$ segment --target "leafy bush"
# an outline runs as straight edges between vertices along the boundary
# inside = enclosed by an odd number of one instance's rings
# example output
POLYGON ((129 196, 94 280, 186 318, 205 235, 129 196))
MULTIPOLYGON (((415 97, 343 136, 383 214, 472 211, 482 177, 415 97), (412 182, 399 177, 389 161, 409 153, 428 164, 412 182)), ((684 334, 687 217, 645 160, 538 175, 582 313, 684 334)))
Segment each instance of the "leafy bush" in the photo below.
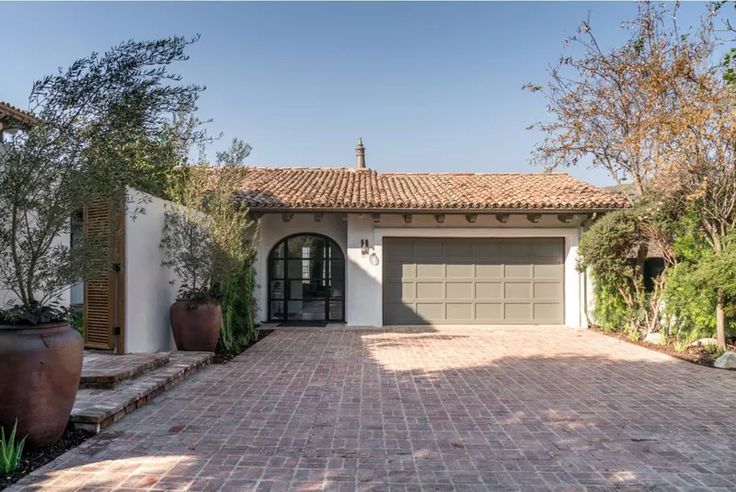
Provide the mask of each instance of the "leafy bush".
POLYGON ((68 308, 61 306, 56 302, 45 305, 35 301, 33 301, 26 305, 14 305, 6 309, 0 311, 0 324, 13 325, 35 325, 45 323, 63 322, 68 320, 70 316, 70 312, 68 308))
POLYGON ((255 284, 255 275, 251 260, 244 262, 241 269, 231 273, 222 285, 222 293, 223 325, 220 337, 221 348, 226 352, 233 354, 239 353, 250 343, 256 340, 257 334, 254 324, 254 305, 253 292, 255 284))
POLYGON ((633 208, 621 210, 607 214, 593 224, 582 236, 579 247, 578 270, 589 270, 595 282, 596 308, 594 314, 600 324, 609 330, 640 330, 647 333, 657 331, 659 324, 659 306, 661 298, 661 286, 665 275, 660 275, 653 283, 653 289, 647 289, 644 276, 644 267, 654 222, 650 208, 641 205, 633 208))
POLYGON ((84 335, 84 313, 82 307, 80 307, 70 309, 70 322, 73 328, 83 337, 84 335))
POLYGON ((235 138, 227 151, 217 153, 218 167, 194 166, 181 169, 173 175, 167 195, 181 205, 167 211, 161 247, 165 250, 163 265, 171 267, 183 282, 180 298, 209 297, 217 299, 222 306, 223 318, 220 345, 227 353, 238 353, 255 338, 253 292, 255 284, 253 266, 254 252, 252 244, 255 231, 254 223, 249 219, 248 210, 240 206, 235 197, 246 172, 243 163, 250 151, 250 146, 235 138))
POLYGON ((596 281, 594 287, 595 304, 593 314, 594 322, 600 326, 604 331, 611 332, 618 332, 628 323, 629 315, 627 306, 619 292, 614 288, 600 281, 596 281))
POLYGON ((0 472, 4 475, 8 475, 16 471, 21 459, 25 442, 25 436, 18 444, 16 441, 17 419, 8 438, 6 439, 4 428, 0 426, 0 472))
MULTIPOLYGON (((736 266, 733 260, 736 256, 734 241, 728 241, 722 254, 718 258, 703 236, 696 216, 689 210, 679 221, 673 247, 678 263, 669 270, 664 292, 664 319, 668 331, 679 338, 691 341, 701 338, 713 337, 716 332, 716 319, 714 315, 717 301, 717 288, 721 287, 734 299, 734 277, 736 266)), ((726 317, 733 319, 736 312, 732 301, 726 305, 726 317)))

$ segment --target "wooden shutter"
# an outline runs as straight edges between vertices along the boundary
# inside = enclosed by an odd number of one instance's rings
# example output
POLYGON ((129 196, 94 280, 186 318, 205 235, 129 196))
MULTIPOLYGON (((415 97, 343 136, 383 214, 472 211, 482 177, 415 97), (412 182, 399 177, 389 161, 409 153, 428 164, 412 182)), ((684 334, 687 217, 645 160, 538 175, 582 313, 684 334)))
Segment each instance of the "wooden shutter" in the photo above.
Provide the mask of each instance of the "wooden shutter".
POLYGON ((112 254, 94 268, 99 272, 94 278, 85 280, 84 287, 84 343, 87 348, 110 350, 117 348, 118 353, 124 353, 123 333, 124 329, 124 247, 125 241, 124 212, 112 212, 109 204, 99 199, 84 208, 84 223, 85 237, 89 238, 93 237, 108 243, 112 254))

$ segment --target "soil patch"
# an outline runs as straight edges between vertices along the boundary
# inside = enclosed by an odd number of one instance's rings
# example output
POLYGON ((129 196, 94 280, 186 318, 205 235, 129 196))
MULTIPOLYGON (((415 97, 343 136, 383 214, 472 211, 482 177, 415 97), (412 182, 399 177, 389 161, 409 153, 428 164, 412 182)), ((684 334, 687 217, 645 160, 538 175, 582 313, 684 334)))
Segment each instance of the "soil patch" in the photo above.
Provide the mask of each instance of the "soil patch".
POLYGON ((59 441, 49 446, 35 449, 24 449, 20 464, 17 470, 13 474, 6 476, 0 476, 0 490, 2 490, 19 480, 26 475, 50 462, 59 456, 76 447, 86 440, 94 435, 94 433, 78 429, 74 429, 69 425, 59 441))
MULTIPOLYGON (((595 325, 591 325, 591 329, 603 334, 620 340, 664 353, 673 357, 678 358, 696 364, 708 367, 714 367, 714 363, 718 356, 710 351, 705 347, 689 347, 684 351, 681 352, 675 349, 674 344, 676 340, 674 337, 670 337, 665 344, 654 344, 646 342, 642 340, 632 340, 622 333, 608 332, 595 325)), ((731 344, 727 344, 727 351, 736 351, 736 345, 731 344)))
POLYGON ((226 364, 235 357, 239 355, 252 346, 270 334, 275 330, 269 329, 267 330, 257 330, 257 339, 251 342, 243 348, 243 350, 239 352, 230 352, 223 350, 221 346, 218 344, 213 361, 214 364, 226 364))

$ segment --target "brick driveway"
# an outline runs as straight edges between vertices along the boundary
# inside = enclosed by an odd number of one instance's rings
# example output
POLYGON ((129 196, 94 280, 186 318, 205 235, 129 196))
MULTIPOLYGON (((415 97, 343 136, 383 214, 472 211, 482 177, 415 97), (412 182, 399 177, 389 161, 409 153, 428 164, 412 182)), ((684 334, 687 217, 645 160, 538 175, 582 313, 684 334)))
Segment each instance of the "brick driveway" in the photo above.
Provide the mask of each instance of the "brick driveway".
POLYGON ((543 327, 498 328, 441 327, 424 329, 277 331, 226 366, 213 366, 17 484, 60 490, 100 488, 222 490, 334 490, 561 489, 736 489, 736 373, 700 367, 592 332, 543 327))

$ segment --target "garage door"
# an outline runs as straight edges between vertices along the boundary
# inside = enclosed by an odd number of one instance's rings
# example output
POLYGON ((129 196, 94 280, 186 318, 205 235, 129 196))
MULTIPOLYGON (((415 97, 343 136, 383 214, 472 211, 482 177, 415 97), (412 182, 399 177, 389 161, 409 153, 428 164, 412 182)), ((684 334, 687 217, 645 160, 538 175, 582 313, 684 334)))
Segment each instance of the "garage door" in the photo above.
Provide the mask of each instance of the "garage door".
POLYGON ((530 238, 518 239, 494 238, 472 239, 448 238, 383 238, 383 315, 385 324, 563 324, 563 238, 530 238))

